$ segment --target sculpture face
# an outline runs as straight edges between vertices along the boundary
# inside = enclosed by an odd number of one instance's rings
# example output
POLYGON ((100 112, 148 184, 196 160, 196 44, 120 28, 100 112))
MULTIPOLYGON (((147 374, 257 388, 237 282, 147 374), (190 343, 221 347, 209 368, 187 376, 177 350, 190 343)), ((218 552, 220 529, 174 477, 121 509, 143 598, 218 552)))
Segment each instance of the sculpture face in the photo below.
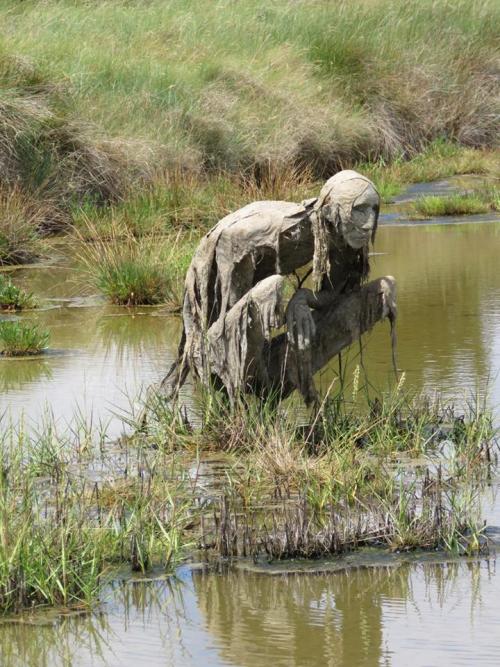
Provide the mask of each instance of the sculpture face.
POLYGON ((344 243, 355 250, 368 246, 376 227, 380 200, 379 196, 373 184, 365 177, 352 170, 345 170, 339 172, 328 180, 323 187, 318 198, 317 208, 321 210, 322 217, 334 233, 330 241, 335 243, 335 236, 340 235, 344 243))
POLYGON ((368 246, 377 222, 379 206, 379 196, 373 187, 367 186, 365 190, 354 200, 351 212, 350 219, 345 216, 341 216, 341 232, 345 242, 353 249, 358 249, 368 246))

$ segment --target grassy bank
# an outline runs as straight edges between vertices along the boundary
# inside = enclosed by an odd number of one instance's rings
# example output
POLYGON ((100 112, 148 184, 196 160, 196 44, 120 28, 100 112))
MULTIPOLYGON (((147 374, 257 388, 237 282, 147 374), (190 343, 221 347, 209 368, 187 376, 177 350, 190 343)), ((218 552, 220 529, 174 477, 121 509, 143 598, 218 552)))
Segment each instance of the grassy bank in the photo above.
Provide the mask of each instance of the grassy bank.
POLYGON ((35 71, 24 64, 24 85, 41 88, 48 79, 70 92, 70 101, 64 110, 71 120, 75 108, 81 118, 104 131, 106 137, 121 141, 136 141, 145 149, 159 147, 165 162, 189 168, 256 169, 271 163, 309 165, 321 178, 341 166, 367 157, 389 159, 418 152, 430 141, 442 137, 470 146, 488 146, 496 140, 493 97, 497 63, 493 54, 499 15, 496 2, 423 0, 404 3, 388 0, 330 3, 277 1, 271 8, 257 0, 204 2, 161 1, 124 3, 117 1, 78 3, 68 0, 54 0, 46 2, 3 2, 1 11, 4 51, 35 63, 35 71))
POLYGON ((127 199, 132 186, 129 213, 137 204, 142 183, 153 181, 169 220, 189 224, 193 218, 211 218, 256 194, 283 189, 274 185, 292 172, 300 176, 286 193, 298 200, 306 180, 324 179, 339 169, 362 163, 376 178, 383 194, 391 194, 398 182, 427 179, 447 173, 482 172, 489 162, 482 151, 496 146, 495 105, 498 65, 494 53, 498 8, 496 2, 430 0, 323 3, 278 1, 270 8, 257 0, 204 2, 123 2, 117 1, 76 3, 71 0, 20 3, 7 0, 0 8, 0 116, 1 175, 3 186, 21 188, 37 230, 58 230, 68 222, 73 205, 102 205, 127 199), (439 155, 404 165, 438 141, 455 155, 439 155))

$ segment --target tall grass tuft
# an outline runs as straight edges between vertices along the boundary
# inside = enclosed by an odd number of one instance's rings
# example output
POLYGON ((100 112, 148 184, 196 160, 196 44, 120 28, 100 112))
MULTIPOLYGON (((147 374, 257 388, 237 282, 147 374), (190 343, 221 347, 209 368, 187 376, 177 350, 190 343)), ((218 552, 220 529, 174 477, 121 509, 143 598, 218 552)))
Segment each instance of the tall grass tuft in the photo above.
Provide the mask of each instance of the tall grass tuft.
POLYGON ((36 199, 26 194, 17 187, 8 190, 3 184, 0 188, 0 264, 4 265, 29 263, 38 258, 42 251, 42 247, 39 233, 46 214, 46 206, 36 199))
POLYGON ((89 222, 87 226, 87 233, 97 240, 88 243, 80 234, 79 257, 91 283, 113 303, 130 306, 166 304, 171 310, 179 309, 182 297, 182 283, 190 258, 191 249, 189 244, 184 244, 179 252, 179 238, 155 234, 137 237, 128 229, 112 224, 109 229, 109 234, 106 239, 99 238, 99 231, 89 222))
POLYGON ((0 274, 0 308, 4 310, 16 310, 31 309, 37 307, 37 301, 34 295, 20 288, 13 284, 11 279, 0 274))
POLYGON ((38 325, 25 321, 2 321, 0 324, 0 351, 2 355, 11 357, 16 356, 29 356, 42 354, 46 348, 50 339, 50 335, 48 331, 39 328, 38 325))
POLYGON ((479 196, 472 194, 470 195, 452 195, 443 197, 437 196, 432 196, 420 197, 414 202, 413 206, 418 216, 425 218, 429 218, 441 216, 469 215, 489 212, 491 206, 479 196))

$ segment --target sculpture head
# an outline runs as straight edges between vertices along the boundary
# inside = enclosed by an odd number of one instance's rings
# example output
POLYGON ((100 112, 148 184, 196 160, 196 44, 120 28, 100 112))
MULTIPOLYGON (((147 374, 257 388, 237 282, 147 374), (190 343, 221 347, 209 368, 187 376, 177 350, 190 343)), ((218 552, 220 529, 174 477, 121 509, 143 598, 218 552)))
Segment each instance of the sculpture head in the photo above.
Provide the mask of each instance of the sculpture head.
POLYGON ((327 181, 321 190, 315 208, 329 230, 341 235, 345 243, 353 249, 361 249, 374 240, 377 226, 380 204, 380 198, 372 182, 367 178, 352 170, 344 170, 336 174, 327 181))
POLYGON ((314 281, 318 289, 324 275, 329 271, 329 252, 331 248, 344 245, 363 254, 363 260, 368 268, 368 248, 370 241, 374 241, 377 227, 380 203, 380 198, 372 182, 367 178, 352 170, 344 170, 336 174, 325 183, 315 204, 312 219, 315 244, 313 265, 314 281))

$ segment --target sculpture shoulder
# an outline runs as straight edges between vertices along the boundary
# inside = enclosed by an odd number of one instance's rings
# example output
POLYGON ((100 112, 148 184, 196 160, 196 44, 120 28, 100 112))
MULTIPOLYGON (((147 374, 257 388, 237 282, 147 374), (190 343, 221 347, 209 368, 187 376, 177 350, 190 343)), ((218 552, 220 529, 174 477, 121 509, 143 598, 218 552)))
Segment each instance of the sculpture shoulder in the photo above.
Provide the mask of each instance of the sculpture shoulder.
MULTIPOLYGON (((309 215, 311 207, 300 204, 282 201, 258 201, 247 205, 223 218, 202 238, 194 255, 188 272, 203 272, 205 267, 210 266, 217 256, 217 262, 234 264, 241 261, 243 257, 253 255, 267 249, 272 249, 275 259, 283 252, 288 256, 287 248, 293 250, 304 240, 306 247, 310 246, 311 228, 309 215)), ((307 250, 307 262, 311 259, 309 250, 307 250)), ((273 272, 279 270, 274 267, 273 272)))
POLYGON ((249 204, 238 210, 229 214, 219 221, 206 235, 207 239, 214 235, 218 236, 222 234, 249 236, 258 235, 274 234, 285 230, 289 227, 295 225, 308 217, 308 209, 302 204, 283 201, 258 201, 249 204))

